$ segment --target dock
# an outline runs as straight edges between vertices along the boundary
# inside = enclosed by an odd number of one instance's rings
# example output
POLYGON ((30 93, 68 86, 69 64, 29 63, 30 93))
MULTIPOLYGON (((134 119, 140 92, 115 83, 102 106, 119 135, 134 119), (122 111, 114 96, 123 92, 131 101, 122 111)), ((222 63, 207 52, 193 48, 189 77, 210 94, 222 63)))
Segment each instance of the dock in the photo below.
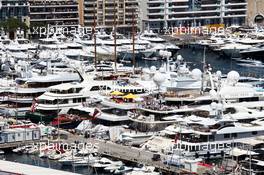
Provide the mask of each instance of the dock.
POLYGON ((24 141, 16 142, 4 143, 0 143, 0 149, 4 149, 15 148, 22 146, 36 144, 42 142, 47 142, 47 140, 31 140, 29 141, 24 141))
POLYGON ((114 158, 125 162, 129 162, 139 164, 143 164, 148 166, 152 166, 158 169, 159 171, 164 173, 168 175, 177 175, 192 174, 189 170, 170 165, 165 164, 164 161, 165 160, 167 155, 160 153, 160 159, 161 160, 157 161, 152 160, 153 156, 155 153, 138 148, 115 143, 111 141, 108 141, 91 138, 86 139, 81 136, 75 135, 69 135, 68 139, 61 142, 69 144, 73 143, 77 140, 80 144, 81 143, 85 142, 95 146, 98 148, 98 153, 105 156, 114 158))
POLYGON ((98 150, 99 154, 100 154, 118 159, 129 162, 138 163, 150 166, 154 166, 155 167, 161 172, 163 172, 167 174, 191 174, 188 170, 169 165, 163 163, 164 160, 166 160, 166 155, 162 154, 160 154, 161 158, 161 160, 157 161, 153 161, 152 158, 155 153, 143 150, 138 148, 114 143, 110 141, 103 141, 95 139, 90 139, 88 142, 98 146, 98 150))

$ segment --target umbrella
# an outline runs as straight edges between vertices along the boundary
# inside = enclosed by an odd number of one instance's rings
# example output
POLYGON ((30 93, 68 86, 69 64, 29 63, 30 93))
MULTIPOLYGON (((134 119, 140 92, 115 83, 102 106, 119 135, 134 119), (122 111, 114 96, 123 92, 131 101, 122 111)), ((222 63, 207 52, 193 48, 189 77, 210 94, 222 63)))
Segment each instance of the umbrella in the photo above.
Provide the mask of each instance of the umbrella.
POLYGON ((123 93, 118 91, 115 91, 111 92, 111 95, 117 96, 121 96, 125 94, 123 93))
POLYGON ((123 98, 128 99, 134 99, 139 97, 131 93, 130 93, 125 96, 123 96, 123 98))

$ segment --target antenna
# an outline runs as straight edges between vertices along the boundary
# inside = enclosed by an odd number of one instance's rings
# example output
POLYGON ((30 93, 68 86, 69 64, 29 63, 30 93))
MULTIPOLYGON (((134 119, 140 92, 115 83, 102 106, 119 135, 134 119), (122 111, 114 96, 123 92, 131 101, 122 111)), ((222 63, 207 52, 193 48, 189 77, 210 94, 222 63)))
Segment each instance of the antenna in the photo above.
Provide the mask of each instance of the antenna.
POLYGON ((202 61, 203 65, 203 71, 202 76, 202 80, 201 84, 202 82, 201 87, 201 93, 203 93, 204 87, 204 76, 206 69, 206 64, 205 66, 206 62, 206 54, 205 56, 206 52, 206 48, 204 45, 203 59, 203 63, 202 61))

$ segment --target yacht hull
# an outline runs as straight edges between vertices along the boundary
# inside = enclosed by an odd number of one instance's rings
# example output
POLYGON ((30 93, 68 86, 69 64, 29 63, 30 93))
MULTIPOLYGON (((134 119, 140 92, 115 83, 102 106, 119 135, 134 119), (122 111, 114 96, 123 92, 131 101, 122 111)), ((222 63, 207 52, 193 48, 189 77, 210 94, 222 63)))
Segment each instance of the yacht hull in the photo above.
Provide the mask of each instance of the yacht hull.
POLYGON ((260 51, 252 52, 240 52, 240 54, 241 54, 243 58, 249 58, 261 60, 261 61, 264 60, 264 50, 260 51))
POLYGON ((223 54, 228 57, 233 58, 240 58, 241 57, 240 50, 236 49, 222 49, 223 54))
POLYGON ((31 122, 36 123, 43 122, 47 124, 49 124, 53 119, 57 117, 57 115, 44 115, 40 113, 36 112, 28 112, 26 113, 26 117, 28 120, 29 118, 31 122))

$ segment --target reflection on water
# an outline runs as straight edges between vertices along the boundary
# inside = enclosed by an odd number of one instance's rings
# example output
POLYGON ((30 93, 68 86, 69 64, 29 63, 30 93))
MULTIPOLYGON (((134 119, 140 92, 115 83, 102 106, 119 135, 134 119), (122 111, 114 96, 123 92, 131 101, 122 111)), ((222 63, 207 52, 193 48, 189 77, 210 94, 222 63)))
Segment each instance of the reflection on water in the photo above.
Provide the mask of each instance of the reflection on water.
MULTIPOLYGON (((61 170, 66 171, 73 172, 81 174, 89 175, 93 175, 95 174, 94 170, 88 167, 78 167, 74 168, 71 166, 62 166, 60 163, 55 160, 50 160, 46 158, 40 158, 36 155, 25 155, 27 154, 20 155, 9 152, 10 153, 6 153, 3 157, 2 155, 0 158, 3 159, 10 161, 16 162, 33 165, 43 167, 61 170)), ((96 173, 99 175, 104 175, 101 173, 96 173)))
MULTIPOLYGON (((238 71, 239 72, 241 76, 253 76, 260 77, 264 75, 264 69, 260 67, 245 67, 237 65, 236 61, 226 57, 220 54, 213 52, 209 50, 206 50, 205 59, 206 57, 206 63, 210 64, 213 69, 213 72, 216 72, 218 70, 225 74, 232 70, 238 71)), ((179 52, 188 63, 188 65, 192 68, 198 68, 202 70, 203 65, 202 64, 203 59, 204 51, 200 49, 196 49, 186 48, 179 51, 179 52)), ((147 67, 151 67, 153 65, 157 67, 159 67, 162 65, 162 61, 157 61, 141 60, 142 59, 138 60, 137 66, 147 67)))
MULTIPOLYGON (((237 65, 236 61, 216 53, 210 51, 206 51, 206 55, 205 53, 207 63, 211 64, 212 67, 214 72, 218 70, 219 70, 223 73, 227 73, 232 70, 239 71, 240 75, 247 76, 255 76, 260 77, 264 75, 264 69, 259 67, 245 67, 237 65)), ((193 68, 194 67, 202 69, 203 54, 203 50, 185 49, 179 51, 180 54, 184 57, 186 61, 190 62, 194 62, 193 63, 189 65, 193 68)))

